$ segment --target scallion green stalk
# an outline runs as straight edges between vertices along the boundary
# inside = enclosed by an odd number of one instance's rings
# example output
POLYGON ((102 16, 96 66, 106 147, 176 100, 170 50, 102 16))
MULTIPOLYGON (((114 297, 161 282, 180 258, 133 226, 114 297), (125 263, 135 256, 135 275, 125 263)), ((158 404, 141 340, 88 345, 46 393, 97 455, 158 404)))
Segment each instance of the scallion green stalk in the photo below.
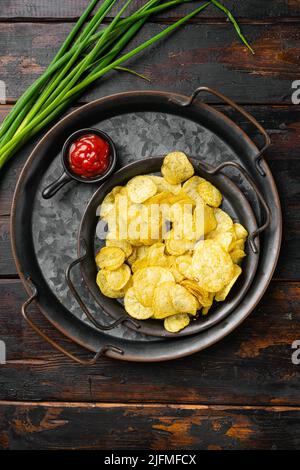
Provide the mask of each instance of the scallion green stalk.
MULTIPOLYGON (((14 123, 15 117, 19 112, 22 112, 22 109, 26 102, 31 99, 39 89, 39 87, 48 79, 43 74, 34 84, 30 86, 17 102, 12 111, 4 120, 0 128, 0 146, 1 144, 1 139, 4 134, 9 129, 10 125, 14 123)), ((72 43, 80 31, 82 27, 99 1, 100 0, 92 0, 71 31, 55 56, 51 62, 49 68, 59 60, 65 53, 69 48, 72 43)))
POLYGON ((190 0, 170 0, 164 3, 160 0, 149 0, 141 7, 127 17, 121 17, 133 0, 128 0, 113 19, 106 27, 101 24, 117 0, 105 0, 87 24, 85 23, 100 0, 93 0, 79 19, 47 69, 42 75, 22 96, 0 127, 0 168, 7 162, 22 145, 56 119, 93 83, 112 70, 121 70, 133 73, 142 78, 147 79, 145 76, 120 65, 125 62, 163 38, 188 21, 210 5, 215 6, 228 16, 242 42, 253 52, 251 47, 241 31, 240 27, 230 11, 216 0, 211 0, 201 4, 198 8, 143 43, 121 56, 123 50, 142 27, 149 17, 162 11, 190 0), (102 29, 98 30, 101 25, 102 29))

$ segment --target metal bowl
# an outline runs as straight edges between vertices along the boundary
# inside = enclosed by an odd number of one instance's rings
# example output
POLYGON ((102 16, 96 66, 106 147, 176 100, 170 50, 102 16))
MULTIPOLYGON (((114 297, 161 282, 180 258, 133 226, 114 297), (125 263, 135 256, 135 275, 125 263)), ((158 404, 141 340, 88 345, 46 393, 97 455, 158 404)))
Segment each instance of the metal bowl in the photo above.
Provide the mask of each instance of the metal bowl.
MULTIPOLYGON (((249 238, 246 246, 247 256, 244 261, 242 274, 225 302, 215 303, 207 316, 200 316, 194 319, 186 328, 175 334, 165 330, 162 321, 156 320, 132 321, 125 311, 122 303, 118 300, 109 298, 102 294, 96 283, 97 268, 95 261, 95 254, 105 242, 99 240, 95 234, 98 219, 96 215, 97 209, 105 197, 115 186, 124 185, 133 177, 142 174, 154 174, 160 172, 164 157, 153 157, 134 162, 124 167, 116 173, 99 188, 91 199, 87 206, 81 221, 78 239, 78 259, 71 263, 67 271, 67 281, 71 290, 78 302, 90 319, 92 316, 73 283, 71 277, 71 269, 80 262, 83 278, 90 292, 103 311, 117 321, 110 325, 111 329, 123 321, 130 328, 138 328, 141 333, 153 336, 167 338, 195 334, 207 329, 227 317, 238 305, 251 285, 257 269, 259 257, 259 237, 255 236, 258 230, 256 219, 250 205, 242 192, 228 177, 196 158, 190 158, 196 174, 212 182, 221 192, 223 196, 222 209, 229 213, 233 219, 243 224, 249 233, 249 238)), ((101 324, 96 324, 94 319, 93 323, 101 329, 101 324)))
POLYGON ((101 183, 109 177, 113 172, 115 168, 117 160, 117 153, 115 145, 109 135, 99 129, 91 128, 85 128, 77 131, 68 137, 63 146, 61 153, 61 161, 63 168, 63 172, 58 179, 50 183, 47 187, 43 189, 42 195, 44 199, 52 198, 60 189, 73 180, 74 180, 80 183, 88 184, 101 183), (93 177, 85 178, 72 172, 68 161, 70 147, 75 140, 87 134, 94 134, 105 140, 109 145, 110 150, 109 157, 109 164, 104 173, 93 177))

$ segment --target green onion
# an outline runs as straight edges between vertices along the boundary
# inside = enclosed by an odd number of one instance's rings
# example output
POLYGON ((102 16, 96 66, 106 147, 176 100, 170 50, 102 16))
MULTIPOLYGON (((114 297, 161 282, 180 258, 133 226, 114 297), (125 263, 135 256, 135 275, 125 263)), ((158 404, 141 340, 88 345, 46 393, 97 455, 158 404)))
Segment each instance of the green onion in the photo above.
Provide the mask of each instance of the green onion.
POLYGON ((159 0, 149 0, 141 7, 126 18, 121 18, 133 0, 127 0, 112 21, 104 27, 102 23, 117 0, 105 0, 87 24, 86 22, 100 0, 93 0, 79 19, 45 72, 41 76, 21 97, 0 127, 0 168, 30 139, 61 115, 89 86, 111 70, 118 70, 136 75, 143 79, 149 80, 146 76, 120 65, 163 38, 211 5, 223 11, 229 18, 242 42, 253 52, 252 48, 242 33, 238 24, 230 11, 216 0, 206 1, 193 11, 151 38, 128 52, 122 55, 123 50, 142 27, 150 16, 180 4, 185 3, 190 0, 170 0, 166 2, 159 0))
POLYGON ((238 35, 242 41, 247 47, 251 52, 252 54, 256 54, 255 53, 253 49, 250 45, 245 37, 242 33, 240 27, 232 14, 228 8, 221 4, 216 0, 211 0, 214 5, 219 9, 225 13, 234 26, 235 29, 238 35))
MULTIPOLYGON (((1 144, 1 138, 10 126, 14 121, 16 115, 23 107, 26 103, 38 90, 41 84, 47 79, 46 74, 43 74, 22 96, 17 102, 12 111, 6 118, 3 122, 0 129, 0 146, 1 144)), ((76 36, 99 1, 100 0, 92 0, 85 11, 79 19, 69 34, 59 50, 50 64, 48 69, 60 59, 64 54, 70 46, 74 40, 76 36)))

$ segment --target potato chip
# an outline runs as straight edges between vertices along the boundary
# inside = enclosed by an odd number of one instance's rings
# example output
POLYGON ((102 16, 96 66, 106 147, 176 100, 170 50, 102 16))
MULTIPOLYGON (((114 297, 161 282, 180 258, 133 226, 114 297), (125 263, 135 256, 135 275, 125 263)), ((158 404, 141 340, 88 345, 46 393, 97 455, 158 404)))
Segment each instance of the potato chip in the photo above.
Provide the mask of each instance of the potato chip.
POLYGON ((130 267, 126 264, 122 264, 118 269, 114 270, 103 269, 103 274, 107 282, 108 286, 112 289, 116 291, 120 290, 126 286, 131 276, 131 272, 130 267))
POLYGON ((195 316, 197 312, 200 307, 199 303, 194 295, 189 292, 183 285, 176 284, 171 289, 170 293, 173 305, 177 313, 186 313, 195 316))
POLYGON ((111 288, 108 284, 103 272, 103 270, 100 270, 97 275, 96 282, 101 291, 104 296, 111 298, 121 298, 125 296, 127 286, 123 287, 125 288, 120 290, 115 290, 111 288))
POLYGON ((237 239, 246 239, 248 237, 248 233, 247 231, 242 225, 238 223, 234 223, 233 226, 234 231, 237 239))
POLYGON ((239 265, 234 265, 234 269, 232 278, 230 282, 224 288, 217 292, 215 296, 215 300, 219 302, 220 301, 224 301, 229 293, 234 284, 240 275, 242 271, 242 270, 239 265))
POLYGON ((149 318, 153 315, 152 309, 150 308, 144 307, 138 300, 135 294, 135 291, 133 287, 129 288, 131 289, 128 289, 125 295, 124 300, 124 304, 126 312, 132 317, 139 320, 145 320, 149 318))
POLYGON ((207 315, 211 307, 211 305, 207 307, 203 307, 202 310, 202 314, 203 316, 207 315))
MULTIPOLYGON (((173 224, 172 228, 174 233, 174 239, 178 238, 196 241, 196 235, 194 223, 193 210, 193 206, 190 204, 184 204, 176 203, 171 206, 170 209, 169 219, 173 224)), ((167 234, 164 235, 167 236, 167 234)))
POLYGON ((185 279, 184 275, 179 272, 176 268, 175 266, 170 266, 169 268, 177 284, 178 283, 179 283, 185 279))
POLYGON ((231 243, 230 248, 230 252, 237 250, 244 250, 245 244, 245 239, 240 239, 231 243))
POLYGON ((198 185, 197 189, 201 197, 207 205, 214 207, 219 207, 222 201, 222 195, 218 189, 208 181, 203 181, 198 185))
POLYGON ((131 220, 141 216, 141 213, 143 209, 143 204, 136 203, 132 203, 128 209, 128 216, 129 220, 131 220))
POLYGON ((148 266, 155 266, 168 267, 169 263, 168 258, 165 253, 165 244, 163 243, 154 243, 149 249, 147 256, 148 266))
POLYGON ((156 185, 157 187, 157 191, 160 193, 165 192, 169 192, 173 194, 178 194, 181 190, 181 184, 171 184, 164 178, 160 176, 153 175, 149 175, 149 176, 156 185))
POLYGON ((136 260, 137 258, 137 251, 139 247, 136 247, 132 246, 132 254, 127 258, 127 262, 131 267, 136 260))
POLYGON ((161 192, 157 193, 156 194, 145 201, 145 205, 148 206, 157 204, 160 205, 166 203, 168 203, 168 199, 172 196, 172 193, 163 191, 165 192, 161 192))
POLYGON ((158 242, 162 241, 162 226, 160 222, 159 223, 153 219, 149 219, 149 223, 148 221, 143 221, 141 225, 141 236, 140 241, 145 245, 150 246, 155 243, 158 242))
POLYGON ((230 282, 233 272, 233 263, 229 254, 224 251, 220 244, 212 240, 205 240, 198 242, 197 247, 193 255, 192 262, 192 268, 195 279, 203 289, 209 292, 217 292, 230 282))
POLYGON ((232 232, 217 232, 213 239, 214 240, 218 242, 226 252, 229 252, 231 249, 232 244, 234 235, 233 234, 232 232))
POLYGON ((146 257, 147 257, 148 253, 150 249, 150 247, 148 246, 141 246, 136 248, 137 252, 137 259, 142 259, 146 257))
POLYGON ((192 262, 192 256, 190 255, 182 255, 175 258, 175 262, 174 265, 177 270, 185 277, 188 278, 192 276, 191 270, 192 262))
POLYGON ((173 255, 167 255, 168 264, 168 268, 171 273, 172 273, 176 283, 177 282, 183 281, 184 277, 178 270, 175 265, 176 259, 177 257, 173 255))
POLYGON ((246 253, 242 250, 238 249, 231 252, 230 253, 231 258, 234 264, 240 264, 242 260, 246 255, 246 253))
POLYGON ((140 270, 149 266, 147 257, 146 257, 142 259, 136 259, 134 263, 133 263, 131 267, 132 273, 134 273, 140 270))
POLYGON ((131 207, 129 211, 128 238, 131 244, 135 246, 150 245, 161 240, 163 232, 162 227, 162 215, 157 205, 153 205, 149 206, 140 204, 140 205, 135 204, 131 207))
POLYGON ((128 213, 131 203, 128 197, 126 188, 122 187, 119 191, 115 196, 115 202, 112 209, 106 217, 105 219, 108 225, 108 233, 106 237, 107 240, 114 240, 118 241, 127 239, 127 225, 128 213))
POLYGON ((102 202, 100 209, 100 217, 104 219, 106 219, 108 215, 114 207, 115 201, 115 197, 118 192, 122 190, 123 186, 116 186, 106 195, 102 202))
POLYGON ((165 247, 164 243, 159 242, 152 245, 152 246, 148 248, 147 253, 147 255, 148 259, 155 258, 158 256, 163 256, 165 252, 165 247))
MULTIPOLYGON (((181 286, 182 285, 188 289, 188 290, 191 289, 195 291, 198 289, 201 289, 201 292, 207 292, 203 290, 205 289, 200 288, 199 284, 193 279, 185 279, 185 280, 181 282, 181 286)), ((208 296, 208 293, 207 294, 208 296)))
POLYGON ((156 194, 157 190, 156 184, 154 183, 152 179, 147 176, 140 175, 133 178, 127 183, 127 187, 128 193, 130 200, 134 203, 142 203, 148 199, 156 194))
MULTIPOLYGON (((203 297, 203 300, 201 304, 202 306, 203 304, 203 308, 210 309, 213 304, 214 297, 214 293, 209 293, 209 296, 207 297, 203 297)), ((200 304, 200 300, 198 298, 198 300, 200 304)))
POLYGON ((126 229, 128 218, 129 210, 133 204, 130 199, 126 188, 122 188, 122 190, 116 195, 115 200, 116 221, 118 225, 119 233, 118 239, 126 239, 127 235, 127 231, 126 229))
POLYGON ((125 259, 125 254, 123 250, 117 247, 108 247, 106 246, 101 249, 97 254, 95 260, 98 267, 102 269, 103 268, 110 269, 108 270, 113 270, 117 269, 124 263, 125 259))
POLYGON ((214 213, 217 223, 216 231, 220 231, 225 232, 230 231, 233 227, 233 222, 230 216, 220 208, 216 208, 214 209, 214 213))
POLYGON ((160 284, 154 288, 152 307, 153 311, 153 318, 158 319, 163 319, 171 315, 178 313, 175 308, 173 304, 172 295, 172 291, 176 285, 175 280, 172 281, 164 282, 160 284))
POLYGON ((135 290, 136 295, 139 301, 146 307, 151 307, 155 288, 164 282, 168 281, 175 282, 174 278, 171 272, 167 269, 157 266, 153 266, 149 267, 146 267, 135 272, 133 276, 133 286, 135 290))
POLYGON ((217 227, 217 223, 213 209, 204 203, 200 202, 197 205, 194 211, 194 221, 196 236, 197 240, 212 231, 217 227))
MULTIPOLYGON (((133 247, 139 247, 143 246, 144 243, 145 242, 139 239, 130 239, 129 237, 129 241, 133 247)), ((148 243, 151 244, 151 243, 152 242, 148 243)))
POLYGON ((132 255, 133 249, 133 248, 130 243, 126 240, 106 240, 106 246, 111 247, 117 247, 123 250, 127 259, 128 258, 132 255))
POLYGON ((200 177, 195 175, 196 176, 193 176, 184 183, 182 187, 182 192, 189 196, 195 203, 196 204, 200 203, 204 203, 204 202, 198 191, 198 187, 200 183, 206 181, 206 180, 200 177))
POLYGON ((184 254, 190 250, 192 250, 194 246, 194 242, 190 240, 178 239, 179 240, 171 238, 166 240, 165 239, 166 248, 167 252, 172 255, 178 256, 184 254))
POLYGON ((129 197, 128 191, 126 187, 121 187, 121 188, 115 195, 115 206, 119 206, 119 208, 122 212, 123 208, 123 205, 127 204, 128 208, 132 203, 129 197))
POLYGON ((183 205, 179 203, 176 203, 169 206, 169 211, 168 218, 174 225, 183 226, 184 214, 184 205, 183 205))
POLYGON ((166 233, 165 240, 166 250, 170 255, 179 256, 184 254, 189 251, 191 251, 194 247, 194 240, 183 239, 181 236, 183 234, 179 233, 175 233, 174 229, 173 229, 166 233))
POLYGON ((217 224, 215 214, 212 208, 205 204, 204 207, 204 235, 205 235, 216 228, 217 224))
POLYGON ((136 258, 134 262, 132 264, 132 271, 133 273, 140 269, 144 268, 148 266, 148 262, 147 255, 150 248, 150 246, 147 246, 143 245, 141 246, 135 247, 136 253, 136 258))
POLYGON ((168 183, 173 184, 178 184, 184 182, 194 174, 194 170, 193 166, 188 159, 186 155, 182 152, 170 152, 164 159, 163 164, 161 168, 161 173, 168 183))
POLYGON ((213 294, 207 291, 200 287, 198 283, 194 280, 188 279, 184 279, 181 283, 185 288, 195 296, 200 304, 204 307, 209 307, 212 305, 213 301, 213 294))
POLYGON ((106 240, 114 240, 118 239, 118 235, 117 218, 117 212, 115 206, 113 206, 113 209, 109 212, 107 216, 104 220, 107 222, 108 228, 108 232, 106 236, 106 240))
POLYGON ((169 193, 168 197, 166 200, 170 205, 177 204, 175 203, 182 205, 195 205, 195 201, 188 195, 185 192, 181 191, 174 195, 169 193))
POLYGON ((168 332, 172 333, 176 333, 188 326, 190 322, 190 317, 186 314, 176 314, 165 318, 164 323, 164 327, 168 332))

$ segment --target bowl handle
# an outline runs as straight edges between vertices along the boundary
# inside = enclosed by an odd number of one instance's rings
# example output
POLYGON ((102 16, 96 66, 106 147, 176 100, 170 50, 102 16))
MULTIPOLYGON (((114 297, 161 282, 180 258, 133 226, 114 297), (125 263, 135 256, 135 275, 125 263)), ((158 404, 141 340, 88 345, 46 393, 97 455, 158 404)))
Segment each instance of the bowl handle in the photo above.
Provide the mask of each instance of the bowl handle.
POLYGON ((59 178, 48 185, 42 192, 42 197, 45 199, 50 199, 66 184, 73 180, 72 179, 66 172, 63 172, 59 178))
MULTIPOLYGON (((102 324, 96 320, 85 304, 80 295, 75 287, 73 282, 71 278, 71 272, 74 267, 79 264, 85 260, 87 256, 87 251, 84 255, 71 262, 69 266, 67 267, 65 275, 68 286, 72 294, 83 311, 86 315, 88 319, 92 322, 95 327, 103 331, 107 331, 113 329, 121 324, 126 322, 130 322, 136 329, 140 329, 140 324, 134 320, 130 318, 126 313, 119 318, 115 321, 108 325, 102 324)), ((102 305, 101 307, 104 312, 109 315, 109 311, 107 311, 102 305)))
POLYGON ((246 170, 246 169, 236 162, 229 161, 223 163, 211 170, 205 170, 209 175, 214 175, 222 170, 227 167, 232 167, 238 170, 244 177, 248 182, 252 188, 261 204, 266 214, 264 224, 260 226, 257 230, 253 231, 249 236, 249 241, 251 248, 254 253, 258 253, 258 249, 254 239, 261 233, 269 226, 271 219, 271 211, 262 194, 252 178, 246 170))
POLYGON ((209 93, 217 97, 242 115, 252 123, 264 137, 264 145, 259 151, 255 158, 255 165, 257 170, 261 176, 266 176, 265 170, 261 164, 262 157, 264 153, 271 143, 270 137, 266 131, 256 119, 241 106, 240 106, 232 100, 221 93, 209 87, 203 86, 202 87, 198 87, 188 99, 184 101, 174 96, 171 100, 182 106, 187 107, 193 104, 193 103, 199 94, 205 92, 209 93))
POLYGON ((91 359, 87 360, 77 357, 58 344, 57 342, 52 339, 44 332, 28 317, 28 313, 27 311, 30 305, 33 301, 37 300, 38 296, 38 291, 36 287, 30 278, 26 281, 30 284, 32 292, 33 292, 30 298, 26 300, 22 306, 22 314, 27 323, 29 324, 38 335, 53 347, 60 352, 75 362, 87 366, 94 365, 97 361, 100 356, 105 356, 106 352, 110 351, 117 354, 123 355, 124 351, 121 349, 114 346, 108 345, 103 346, 99 350, 91 359))

